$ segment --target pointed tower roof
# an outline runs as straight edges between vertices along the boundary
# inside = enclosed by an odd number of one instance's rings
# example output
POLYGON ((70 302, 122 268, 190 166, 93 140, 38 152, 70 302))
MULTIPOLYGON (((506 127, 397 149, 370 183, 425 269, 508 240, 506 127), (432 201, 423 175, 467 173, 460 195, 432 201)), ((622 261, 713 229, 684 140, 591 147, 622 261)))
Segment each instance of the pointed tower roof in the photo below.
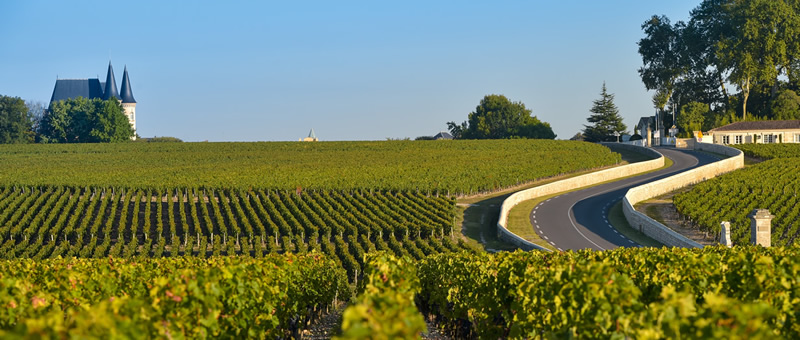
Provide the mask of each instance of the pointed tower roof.
POLYGON ((136 103, 136 102, 133 96, 128 76, 127 67, 125 66, 121 85, 120 92, 120 98, 123 103, 136 103))
POLYGON ((315 133, 313 128, 312 128, 309 133, 308 138, 311 138, 316 139, 315 133))
POLYGON ((107 100, 112 97, 120 98, 117 88, 114 74, 111 62, 109 62, 108 70, 102 99, 107 100))

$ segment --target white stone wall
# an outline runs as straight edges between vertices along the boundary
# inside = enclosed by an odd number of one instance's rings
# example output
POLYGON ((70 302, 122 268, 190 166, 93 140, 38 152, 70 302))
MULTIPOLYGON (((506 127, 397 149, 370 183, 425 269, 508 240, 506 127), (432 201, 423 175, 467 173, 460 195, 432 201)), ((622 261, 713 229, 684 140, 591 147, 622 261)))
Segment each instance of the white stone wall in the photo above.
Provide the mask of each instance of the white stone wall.
POLYGON ((667 178, 630 189, 623 199, 623 212, 628 222, 634 229, 638 229, 646 235, 668 246, 681 247, 703 247, 698 243, 693 241, 667 227, 642 213, 635 210, 633 206, 638 203, 673 191, 683 187, 697 183, 740 168, 744 167, 744 155, 740 150, 717 144, 695 143, 695 149, 727 155, 729 158, 690 170, 667 178))
POLYGON ((612 143, 615 147, 624 148, 646 153, 658 158, 652 160, 635 163, 603 170, 566 179, 520 191, 509 196, 502 204, 497 226, 497 236, 502 240, 515 245, 524 250, 531 250, 536 249, 547 250, 524 239, 505 228, 510 210, 520 202, 599 183, 657 169, 664 166, 664 156, 654 150, 633 145, 612 143))

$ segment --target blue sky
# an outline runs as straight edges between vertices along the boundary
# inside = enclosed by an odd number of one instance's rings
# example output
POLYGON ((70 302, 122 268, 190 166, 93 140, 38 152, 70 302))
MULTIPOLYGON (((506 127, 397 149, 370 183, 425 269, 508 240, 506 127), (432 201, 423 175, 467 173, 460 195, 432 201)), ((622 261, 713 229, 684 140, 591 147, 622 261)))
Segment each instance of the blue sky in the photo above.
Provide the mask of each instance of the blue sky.
POLYGON ((640 25, 654 14, 665 14, 674 21, 685 20, 701 0, 557 1, 190 1, 63 1, 13 0, 0 2, 0 94, 47 102, 50 98, 56 78, 104 78, 110 56, 120 83, 123 67, 127 64, 137 105, 137 132, 142 136, 173 136, 189 141, 250 141, 297 140, 313 128, 321 140, 375 140, 432 135, 446 128, 446 121, 464 121, 485 94, 503 94, 515 101, 522 101, 540 119, 550 123, 559 138, 569 138, 582 128, 605 80, 630 131, 640 116, 652 114, 651 94, 646 91, 636 71, 642 65, 636 43, 643 36, 640 25))

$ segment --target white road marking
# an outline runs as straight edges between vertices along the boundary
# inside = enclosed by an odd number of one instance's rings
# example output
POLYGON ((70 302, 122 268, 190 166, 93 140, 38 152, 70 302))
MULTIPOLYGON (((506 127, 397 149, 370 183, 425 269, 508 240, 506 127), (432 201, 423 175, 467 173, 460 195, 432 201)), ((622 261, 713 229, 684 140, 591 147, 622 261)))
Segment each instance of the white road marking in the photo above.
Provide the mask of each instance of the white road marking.
POLYGON ((559 247, 560 248, 556 248, 560 251, 563 251, 563 249, 559 247))
POLYGON ((550 244, 554 246, 556 245, 551 241, 549 241, 550 244))
POLYGON ((571 205, 567 211, 567 215, 568 219, 573 227, 582 237, 601 250, 607 250, 596 243, 588 238, 587 236, 580 231, 570 215, 570 213, 573 209, 575 204, 577 204, 577 202, 576 202, 571 205))
POLYGON ((543 237, 545 240, 549 240, 549 238, 545 235, 543 235, 543 237))

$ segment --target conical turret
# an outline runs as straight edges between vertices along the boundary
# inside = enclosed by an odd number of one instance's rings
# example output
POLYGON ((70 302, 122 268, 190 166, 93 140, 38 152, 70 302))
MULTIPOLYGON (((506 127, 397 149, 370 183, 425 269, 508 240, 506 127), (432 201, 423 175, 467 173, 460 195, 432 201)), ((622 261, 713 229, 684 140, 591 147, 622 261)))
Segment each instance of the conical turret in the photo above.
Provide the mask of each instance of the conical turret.
POLYGON ((125 65, 121 86, 120 91, 120 98, 123 103, 136 103, 136 102, 133 96, 128 75, 127 68, 125 65))
POLYGON ((109 62, 108 70, 102 99, 107 100, 112 97, 120 98, 117 88, 114 74, 111 62, 109 62))

